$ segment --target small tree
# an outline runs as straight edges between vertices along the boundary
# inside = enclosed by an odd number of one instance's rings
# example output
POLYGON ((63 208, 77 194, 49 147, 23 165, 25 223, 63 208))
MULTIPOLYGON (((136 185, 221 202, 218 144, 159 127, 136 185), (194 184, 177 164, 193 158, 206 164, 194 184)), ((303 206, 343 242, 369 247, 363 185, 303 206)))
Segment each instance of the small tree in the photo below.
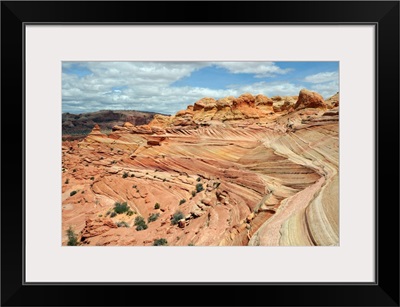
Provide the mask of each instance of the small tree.
POLYGON ((127 202, 122 203, 116 202, 114 205, 114 212, 118 214, 121 214, 129 211, 130 209, 128 205, 127 206, 127 202))
POLYGON ((173 225, 177 224, 179 221, 180 220, 184 218, 184 216, 182 212, 180 211, 176 211, 178 212, 174 213, 171 221, 173 225))
POLYGON ((148 223, 153 222, 157 220, 160 214, 158 213, 154 213, 150 215, 148 219, 148 223))
POLYGON ((168 245, 168 243, 166 239, 165 238, 161 238, 159 239, 155 239, 153 245, 154 246, 164 246, 168 245))
POLYGON ((129 227, 129 226, 125 221, 121 221, 116 223, 117 227, 129 227))
POLYGON ((197 183, 199 184, 196 184, 196 189, 197 193, 198 193, 204 190, 203 185, 201 183, 197 183))
POLYGON ((148 227, 143 217, 139 216, 138 216, 135 218, 134 225, 137 226, 136 229, 138 231, 144 230, 148 228, 148 227))
POLYGON ((77 237, 73 230, 71 226, 70 226, 68 230, 67 231, 68 242, 67 243, 68 246, 76 246, 78 243, 77 237))

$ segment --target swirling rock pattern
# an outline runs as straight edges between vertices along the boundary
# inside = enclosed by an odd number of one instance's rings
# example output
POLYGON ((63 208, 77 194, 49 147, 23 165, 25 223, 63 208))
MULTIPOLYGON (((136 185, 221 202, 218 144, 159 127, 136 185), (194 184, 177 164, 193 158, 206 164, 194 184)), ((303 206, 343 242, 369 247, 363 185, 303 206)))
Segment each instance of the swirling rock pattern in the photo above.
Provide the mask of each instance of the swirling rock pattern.
MULTIPOLYGON (((63 169, 62 201, 63 233, 70 227, 76 232, 82 245, 153 245, 155 239, 166 239, 169 245, 288 245, 292 246, 339 245, 339 181, 338 94, 328 108, 317 93, 302 91, 296 99, 292 95, 281 98, 247 94, 219 99, 204 98, 173 116, 156 116, 148 125, 140 126, 129 124, 114 127, 111 135, 102 134, 98 126, 82 141, 63 142, 62 153, 63 169), (115 202, 127 203, 130 213, 113 214, 115 202), (147 229, 137 230, 137 217, 144 217, 147 229)), ((67 244, 68 237, 63 235, 63 245, 67 244)))

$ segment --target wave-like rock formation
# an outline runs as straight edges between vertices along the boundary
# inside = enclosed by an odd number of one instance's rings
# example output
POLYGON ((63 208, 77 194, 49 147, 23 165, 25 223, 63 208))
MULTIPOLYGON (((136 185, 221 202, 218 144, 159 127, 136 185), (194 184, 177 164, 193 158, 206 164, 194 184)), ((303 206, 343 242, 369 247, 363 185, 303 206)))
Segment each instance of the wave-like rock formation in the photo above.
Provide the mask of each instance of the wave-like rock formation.
POLYGON ((68 243, 66 232, 70 227, 75 231, 81 245, 153 245, 156 239, 165 239, 168 245, 253 245, 326 246, 339 244, 339 219, 338 180, 339 141, 338 137, 339 99, 338 94, 325 102, 319 94, 302 89, 298 96, 271 97, 247 94, 219 99, 204 98, 173 116, 156 115, 149 124, 139 126, 128 123, 114 127, 110 135, 102 134, 98 126, 82 141, 63 142, 63 183, 62 187, 63 245, 68 243), (129 212, 114 214, 115 202, 128 204, 129 212), (146 227, 137 227, 140 216, 144 219, 146 227))

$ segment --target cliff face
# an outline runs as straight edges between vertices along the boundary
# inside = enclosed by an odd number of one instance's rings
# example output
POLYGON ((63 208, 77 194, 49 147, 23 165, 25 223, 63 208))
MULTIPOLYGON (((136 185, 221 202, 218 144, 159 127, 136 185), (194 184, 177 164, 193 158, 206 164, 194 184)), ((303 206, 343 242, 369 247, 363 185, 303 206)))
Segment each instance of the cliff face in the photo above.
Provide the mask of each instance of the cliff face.
MULTIPOLYGON (((298 96, 272 97, 248 94, 220 99, 203 98, 173 116, 156 115, 149 124, 140 126, 128 124, 113 127, 113 132, 108 136, 101 133, 97 125, 83 141, 63 142, 63 231, 72 226, 82 245, 153 245, 156 239, 165 239, 168 245, 335 245, 339 242, 338 164, 339 152, 338 127, 338 111, 339 97, 334 98, 335 104, 326 104, 318 93, 302 90, 298 96), (117 214, 114 206, 116 202, 125 203, 129 211, 117 214), (146 226, 139 227, 140 216, 144 219, 146 226)), ((63 236, 63 244, 67 243, 67 236, 63 236)))

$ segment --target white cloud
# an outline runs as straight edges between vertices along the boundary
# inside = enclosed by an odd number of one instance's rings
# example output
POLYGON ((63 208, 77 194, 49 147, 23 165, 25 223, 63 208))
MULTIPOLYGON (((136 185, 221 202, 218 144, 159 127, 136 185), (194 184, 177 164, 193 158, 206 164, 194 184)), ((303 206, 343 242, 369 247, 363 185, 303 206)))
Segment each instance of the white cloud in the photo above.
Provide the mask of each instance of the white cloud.
POLYGON ((332 81, 337 81, 338 79, 338 72, 334 72, 323 72, 312 75, 305 77, 304 81, 312 83, 322 83, 332 81))
POLYGON ((285 74, 292 69, 282 69, 273 62, 215 62, 214 65, 227 69, 229 72, 237 74, 238 73, 246 73, 255 74, 255 77, 261 78, 262 77, 271 77, 277 74, 285 74))
POLYGON ((339 92, 339 85, 338 80, 334 81, 325 83, 315 84, 310 87, 310 90, 317 92, 320 94, 325 98, 323 99, 327 99, 332 96, 338 92, 339 92))

